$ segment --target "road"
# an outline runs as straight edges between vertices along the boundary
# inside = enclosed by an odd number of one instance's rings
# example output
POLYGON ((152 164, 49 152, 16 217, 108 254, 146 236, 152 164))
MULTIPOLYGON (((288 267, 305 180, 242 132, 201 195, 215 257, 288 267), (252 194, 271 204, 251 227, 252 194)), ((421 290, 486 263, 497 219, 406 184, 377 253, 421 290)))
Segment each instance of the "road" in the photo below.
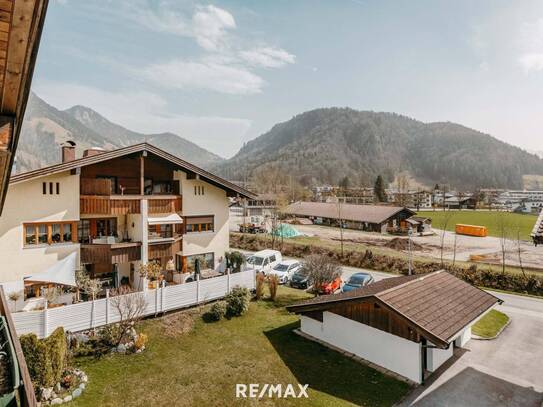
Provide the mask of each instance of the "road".
MULTIPOLYGON (((526 316, 532 316, 541 319, 540 323, 543 323, 543 299, 532 297, 499 292, 491 290, 486 290, 504 301, 502 302, 504 303, 497 308, 503 312, 508 313, 512 312, 522 314, 526 316)), ((376 282, 377 281, 387 278, 399 277, 397 274, 387 273, 366 269, 344 266, 342 266, 342 279, 344 282, 348 280, 351 275, 358 272, 365 272, 371 274, 376 282)), ((252 252, 244 250, 238 250, 241 252, 247 254, 251 254, 252 252)), ((283 259, 295 259, 291 257, 286 257, 283 259)))

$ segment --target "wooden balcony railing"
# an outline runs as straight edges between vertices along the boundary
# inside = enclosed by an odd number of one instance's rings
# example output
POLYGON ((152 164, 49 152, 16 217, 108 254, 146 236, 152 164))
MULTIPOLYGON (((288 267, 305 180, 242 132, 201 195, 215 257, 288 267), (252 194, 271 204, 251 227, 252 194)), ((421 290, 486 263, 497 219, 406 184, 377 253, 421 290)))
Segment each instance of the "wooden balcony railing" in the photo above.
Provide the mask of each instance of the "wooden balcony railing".
POLYGON ((179 195, 179 197, 152 199, 148 197, 149 198, 148 203, 148 213, 151 214, 169 213, 180 212, 182 207, 182 199, 179 195))
POLYGON ((111 197, 93 196, 80 196, 80 214, 98 214, 117 215, 134 214, 141 213, 140 200, 138 197, 124 197, 121 199, 112 199, 111 197))
POLYGON ((98 214, 117 215, 134 214, 141 213, 141 207, 140 203, 142 198, 148 200, 148 213, 153 214, 174 213, 181 212, 182 204, 182 200, 181 196, 151 196, 129 195, 120 196, 118 195, 112 196, 80 195, 80 214, 98 214))
POLYGON ((107 244, 81 244, 81 262, 84 264, 114 264, 118 263, 118 264, 141 260, 141 242, 134 242, 130 243, 117 243, 109 245, 107 244))
POLYGON ((180 251, 182 251, 182 240, 180 239, 170 243, 150 244, 148 247, 148 258, 151 259, 159 259, 157 258, 164 259, 175 258, 175 254, 180 251))

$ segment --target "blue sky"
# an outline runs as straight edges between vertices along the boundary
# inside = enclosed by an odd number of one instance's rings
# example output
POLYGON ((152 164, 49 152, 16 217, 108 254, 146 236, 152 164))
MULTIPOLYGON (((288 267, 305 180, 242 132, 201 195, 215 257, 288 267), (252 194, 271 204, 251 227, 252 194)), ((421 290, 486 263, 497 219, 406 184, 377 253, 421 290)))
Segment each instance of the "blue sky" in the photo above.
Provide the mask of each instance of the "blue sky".
POLYGON ((51 0, 49 8, 32 89, 54 106, 64 109, 76 104, 89 106, 113 121, 139 132, 174 132, 224 157, 232 156, 242 144, 297 114, 317 107, 348 106, 356 109, 397 112, 424 121, 455 121, 532 151, 543 150, 543 1, 377 1, 361 0, 307 1, 259 0, 204 2, 192 1, 96 0, 51 0))

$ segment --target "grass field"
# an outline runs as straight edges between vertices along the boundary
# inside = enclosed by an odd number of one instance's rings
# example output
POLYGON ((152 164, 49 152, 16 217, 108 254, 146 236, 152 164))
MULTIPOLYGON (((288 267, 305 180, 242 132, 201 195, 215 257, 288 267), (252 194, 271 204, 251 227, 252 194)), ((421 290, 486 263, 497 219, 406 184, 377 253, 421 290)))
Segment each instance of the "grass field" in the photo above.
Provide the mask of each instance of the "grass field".
POLYGON ((472 326, 472 333, 478 336, 485 338, 491 338, 495 337, 498 333, 509 320, 509 317, 505 314, 496 310, 492 310, 472 326))
POLYGON ((488 227, 488 232, 490 236, 500 236, 500 230, 501 230, 499 217, 504 217, 504 222, 510 239, 516 239, 518 231, 520 230, 521 239, 526 240, 530 240, 530 234, 537 219, 537 215, 528 215, 505 212, 489 211, 472 211, 468 210, 458 211, 443 211, 438 210, 434 211, 424 211, 418 212, 418 215, 428 217, 432 219, 432 226, 438 229, 442 229, 450 212, 452 215, 448 222, 446 230, 454 231, 456 224, 466 224, 484 226, 488 227))
POLYGON ((143 405, 186 406, 213 406, 256 405, 257 400, 239 400, 235 398, 235 383, 294 384, 309 384, 309 399, 260 400, 258 404, 267 405, 332 406, 356 405, 369 406, 389 406, 400 400, 410 389, 409 385, 371 369, 322 346, 301 337, 292 332, 299 324, 297 316, 288 314, 283 306, 310 296, 302 291, 280 287, 276 303, 265 301, 252 302, 248 313, 241 317, 214 323, 204 323, 196 310, 192 312, 195 322, 192 332, 168 336, 162 319, 145 320, 141 325, 142 331, 149 335, 148 348, 140 355, 112 355, 97 359, 76 359, 77 364, 89 375, 89 384, 82 396, 74 401, 73 406, 139 406, 143 405))

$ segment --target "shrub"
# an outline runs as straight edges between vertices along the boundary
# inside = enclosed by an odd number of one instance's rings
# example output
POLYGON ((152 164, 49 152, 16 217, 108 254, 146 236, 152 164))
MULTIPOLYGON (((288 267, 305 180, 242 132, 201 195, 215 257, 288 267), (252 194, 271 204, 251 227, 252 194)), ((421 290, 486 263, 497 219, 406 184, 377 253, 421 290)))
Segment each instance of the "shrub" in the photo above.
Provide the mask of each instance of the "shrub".
POLYGON ((270 275, 268 278, 268 286, 270 294, 270 300, 275 301, 279 284, 279 279, 277 275, 270 275))
POLYGON ((263 296, 264 293, 265 277, 263 273, 257 273, 256 275, 255 290, 255 298, 256 300, 260 300, 263 296))
POLYGON ((33 383, 36 389, 39 387, 51 387, 55 384, 52 373, 52 367, 49 359, 47 346, 41 339, 40 341, 34 333, 20 336, 20 341, 30 375, 33 383))
POLYGON ((218 301, 212 305, 209 312, 208 313, 208 319, 212 321, 218 321, 223 318, 226 314, 227 310, 227 303, 224 301, 218 301))
POLYGON ((48 338, 40 340, 35 334, 22 335, 20 340, 31 378, 36 388, 41 387, 52 387, 61 380, 68 363, 68 354, 66 338, 63 328, 59 326, 48 338))
POLYGON ((47 338, 44 340, 48 349, 48 354, 51 365, 52 377, 55 383, 60 382, 63 374, 67 366, 68 358, 68 354, 67 343, 65 333, 63 328, 59 327, 47 338))
POLYGON ((134 346, 136 350, 139 350, 144 349, 144 348, 148 341, 148 336, 145 334, 140 332, 134 342, 134 346))
POLYGON ((229 294, 225 298, 226 304, 226 315, 231 316, 241 316, 249 309, 250 294, 247 288, 243 287, 234 287, 229 294))

